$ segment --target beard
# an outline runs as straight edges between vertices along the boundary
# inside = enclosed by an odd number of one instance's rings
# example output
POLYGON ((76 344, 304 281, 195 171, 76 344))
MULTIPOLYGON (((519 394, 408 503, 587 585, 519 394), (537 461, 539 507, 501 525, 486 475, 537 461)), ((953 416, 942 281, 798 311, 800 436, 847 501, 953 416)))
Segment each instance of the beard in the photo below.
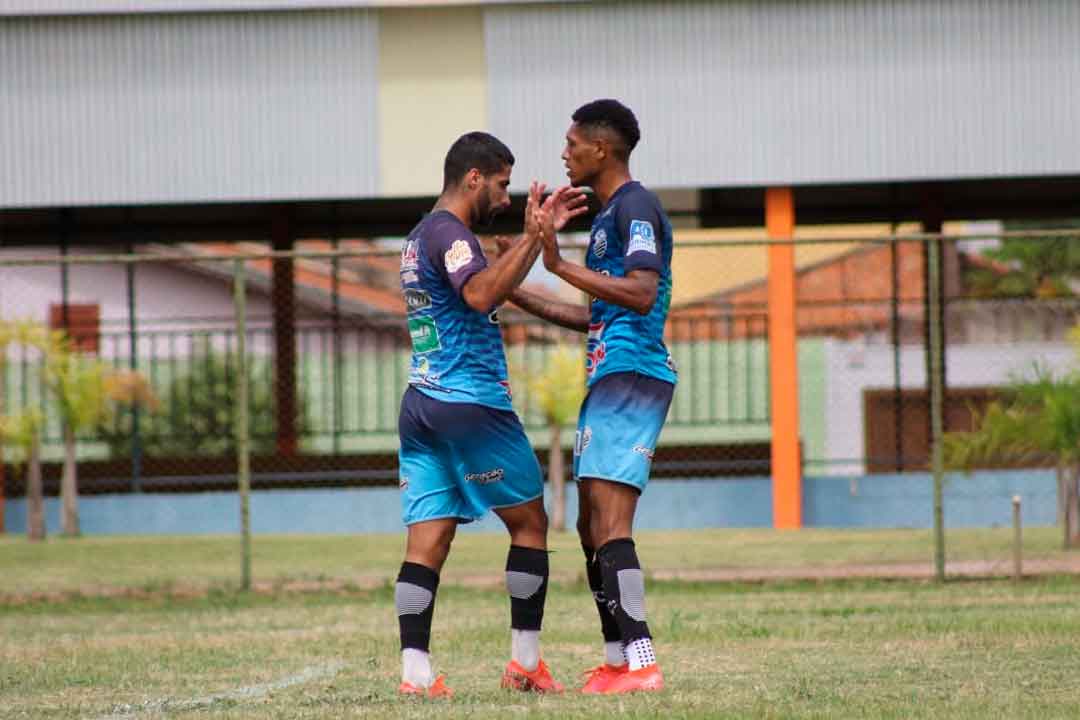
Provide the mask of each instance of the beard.
POLYGON ((498 207, 492 202, 489 194, 485 193, 479 198, 476 210, 477 225, 481 227, 487 227, 491 226, 496 216, 501 212, 502 208, 498 207))

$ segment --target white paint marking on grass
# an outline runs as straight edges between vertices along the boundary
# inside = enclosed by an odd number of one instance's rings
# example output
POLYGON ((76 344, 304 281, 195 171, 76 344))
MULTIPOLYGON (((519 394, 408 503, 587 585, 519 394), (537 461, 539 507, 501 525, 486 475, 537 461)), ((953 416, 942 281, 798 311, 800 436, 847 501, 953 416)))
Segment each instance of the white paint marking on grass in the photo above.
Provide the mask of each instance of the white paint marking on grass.
POLYGON ((126 704, 116 706, 110 714, 102 717, 97 720, 127 720, 145 712, 187 710, 208 707, 223 701, 242 701, 264 697, 273 692, 327 677, 333 677, 347 666, 342 662, 334 662, 325 665, 307 667, 297 674, 283 678, 274 682, 240 688, 212 695, 184 700, 165 698, 134 705, 126 704))

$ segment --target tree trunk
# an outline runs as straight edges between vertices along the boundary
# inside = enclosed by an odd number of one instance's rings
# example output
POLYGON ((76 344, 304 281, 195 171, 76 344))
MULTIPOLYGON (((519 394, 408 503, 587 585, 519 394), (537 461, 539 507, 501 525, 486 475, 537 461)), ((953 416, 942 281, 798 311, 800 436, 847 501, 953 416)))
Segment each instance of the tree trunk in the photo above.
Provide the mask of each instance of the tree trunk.
POLYGON ((563 454, 561 443, 561 425, 554 423, 550 425, 550 436, 548 470, 552 499, 551 528, 560 531, 565 530, 565 474, 563 454))
POLYGON ((1080 464, 1072 464, 1065 473, 1066 483, 1066 498, 1064 532, 1066 543, 1066 548, 1073 548, 1080 547, 1080 464))
POLYGON ((46 536, 46 526, 44 514, 43 486, 40 456, 40 436, 35 432, 31 437, 27 470, 27 532, 29 541, 43 541, 46 536))
POLYGON ((77 500, 76 451, 76 443, 74 430, 68 425, 64 426, 64 437, 65 455, 61 483, 62 531, 65 536, 74 537, 80 535, 77 500))

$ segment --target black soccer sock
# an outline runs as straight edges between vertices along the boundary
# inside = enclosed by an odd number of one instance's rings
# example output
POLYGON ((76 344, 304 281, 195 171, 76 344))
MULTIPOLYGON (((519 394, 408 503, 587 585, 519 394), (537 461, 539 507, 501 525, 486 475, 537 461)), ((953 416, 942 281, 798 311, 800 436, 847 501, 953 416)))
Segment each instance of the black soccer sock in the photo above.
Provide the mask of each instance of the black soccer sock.
POLYGON ((622 642, 626 645, 641 638, 652 638, 646 622, 644 579, 636 553, 634 542, 629 538, 621 538, 610 541, 600 548, 597 554, 602 576, 604 593, 619 629, 622 642))
POLYGON ((602 634, 605 642, 621 642, 622 638, 619 627, 608 605, 608 601, 603 588, 603 580, 598 557, 596 551, 590 547, 582 545, 586 560, 586 568, 588 583, 600 618, 602 634))
POLYGON ((511 545, 508 553, 506 565, 506 587, 511 599, 511 628, 518 630, 541 630, 549 572, 549 564, 548 551, 511 545))
POLYGON ((401 649, 411 648, 429 652, 431 630, 435 599, 439 582, 439 574, 426 566, 409 562, 403 562, 395 585, 395 602, 398 614, 401 644, 401 649))

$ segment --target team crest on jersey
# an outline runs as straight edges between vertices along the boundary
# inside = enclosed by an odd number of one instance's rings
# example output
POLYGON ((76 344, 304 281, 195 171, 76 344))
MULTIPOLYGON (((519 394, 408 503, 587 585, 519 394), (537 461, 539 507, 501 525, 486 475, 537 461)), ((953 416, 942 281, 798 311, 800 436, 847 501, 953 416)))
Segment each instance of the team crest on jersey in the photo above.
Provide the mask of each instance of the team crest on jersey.
POLYGON ((444 263, 448 273, 452 273, 456 272, 473 260, 473 252, 468 242, 459 239, 454 241, 451 246, 444 254, 444 263))
POLYGON ((596 258, 602 258, 605 256, 607 248, 607 238, 606 231, 602 228, 596 232, 593 241, 593 253, 596 258))
POLYGON ((606 344, 602 339, 605 323, 601 322, 599 323, 590 323, 588 329, 586 352, 586 373, 590 377, 594 374, 599 365, 603 362, 606 357, 606 344))
POLYGON ((653 254, 657 253, 655 234, 651 223, 644 220, 633 220, 630 224, 630 239, 626 254, 630 255, 637 252, 647 252, 653 254))
POLYGON ((406 240, 401 255, 401 272, 404 273, 408 271, 412 271, 418 269, 418 256, 419 242, 416 240, 406 240))

